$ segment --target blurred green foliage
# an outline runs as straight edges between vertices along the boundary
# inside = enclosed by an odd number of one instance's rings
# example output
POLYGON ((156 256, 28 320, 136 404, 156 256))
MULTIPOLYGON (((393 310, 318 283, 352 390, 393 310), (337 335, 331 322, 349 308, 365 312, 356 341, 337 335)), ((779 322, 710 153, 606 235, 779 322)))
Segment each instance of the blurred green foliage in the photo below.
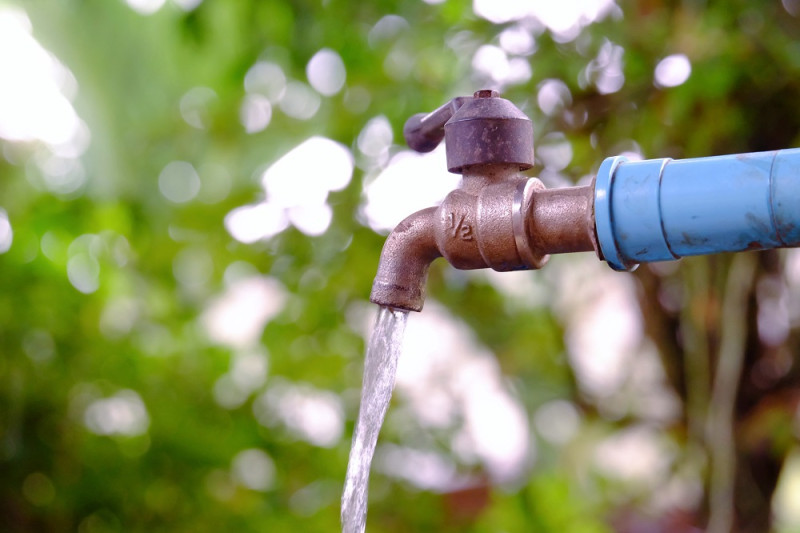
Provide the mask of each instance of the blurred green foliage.
MULTIPOLYGON (((800 9, 795 1, 628 1, 572 39, 558 38, 537 22, 494 24, 477 16, 468 2, 305 0, 204 1, 188 12, 172 2, 146 17, 119 0, 18 0, 0 4, 26 10, 36 39, 72 71, 79 87, 73 106, 91 130, 91 144, 80 158, 87 180, 79 189, 61 193, 47 181, 38 162, 47 149, 42 143, 0 141, 0 201, 14 230, 13 245, 0 259, 0 529, 8 531, 331 531, 338 528, 338 506, 361 379, 362 335, 348 318, 367 298, 383 238, 366 226, 359 212, 367 173, 358 164, 349 186, 328 196, 333 221, 322 236, 309 236, 293 227, 252 245, 235 241, 222 222, 232 209, 264 199, 261 172, 313 134, 333 139, 358 154, 357 138, 369 119, 381 114, 390 120, 398 152, 404 119, 491 82, 473 68, 472 55, 483 44, 496 44, 503 29, 519 26, 535 37, 536 51, 518 56, 531 67, 530 79, 504 86, 504 94, 533 118, 537 140, 561 131, 573 154, 560 179, 576 181, 592 173, 604 157, 636 149, 646 157, 690 157, 800 146, 800 20, 788 12, 800 9), (211 341, 202 315, 223 291, 233 263, 281 282, 287 296, 282 310, 267 323, 259 342, 270 356, 267 381, 235 407, 223 408, 213 393, 237 356, 237 349, 211 341), (289 79, 305 81, 307 61, 321 48, 336 50, 346 66, 346 88, 322 101, 312 120, 298 120, 274 107, 268 128, 249 135, 240 122, 246 72, 260 59, 278 64, 289 79), (302 383, 343 396, 346 433, 330 446, 314 446, 277 421, 258 423, 252 405, 279 383, 302 383), (147 408, 147 431, 101 435, 87 423, 87 412, 100 401, 117 398, 147 408), (171 161, 191 162, 201 181, 196 199, 171 203, 159 190, 159 175, 171 161), (622 47, 623 84, 613 92, 601 91, 586 66, 610 43, 622 47), (275 477, 258 491, 237 480, 234 463, 242 450, 261 450, 275 477), (691 76, 677 88, 657 88, 652 74, 660 59, 681 52, 691 61, 691 76), (563 108, 547 116, 537 105, 537 91, 546 79, 563 80, 571 95, 563 108), (181 99, 196 86, 214 91, 200 111, 201 129, 181 118, 181 99), (68 277, 70 261, 85 261, 98 286, 82 293, 68 277), (406 22, 382 35, 372 31, 387 14, 406 22), (200 267, 199 282, 183 271, 200 267)), ((708 413, 690 399, 712 386, 729 258, 684 260, 678 270, 640 268, 636 280, 646 335, 658 350, 680 407, 678 419, 660 429, 679 449, 673 469, 694 468, 704 495, 691 509, 655 509, 650 503, 659 488, 620 487, 589 468, 594 443, 639 420, 633 409, 609 418, 602 399, 584 395, 566 358, 563 315, 552 308, 553 294, 535 306, 503 295, 484 277, 463 275, 438 262, 432 269, 428 292, 473 330, 476 339, 493 352, 529 415, 549 400, 566 399, 580 407, 581 427, 576 441, 560 447, 535 436, 539 458, 517 487, 479 486, 474 493, 437 494, 377 472, 373 475, 369 531, 633 531, 644 522, 655 531, 687 531, 690 523, 702 528, 715 508, 709 502, 714 448, 699 429, 708 413), (693 375, 686 354, 707 361, 706 377, 693 375), (678 309, 663 304, 664 288, 677 287, 678 309)), ((797 442, 792 422, 797 403, 796 329, 778 347, 762 341, 756 326, 759 282, 784 279, 783 254, 764 253, 746 289, 748 338, 736 409, 735 525, 740 531, 765 531, 771 520, 770 502, 784 459, 797 442), (784 364, 779 374, 754 385, 752 374, 764 361, 784 364)), ((384 439, 401 443, 411 438, 393 422, 391 408, 384 439)), ((461 464, 460 470, 481 476, 480 466, 461 464)), ((531 174, 549 171, 545 160, 531 174)))

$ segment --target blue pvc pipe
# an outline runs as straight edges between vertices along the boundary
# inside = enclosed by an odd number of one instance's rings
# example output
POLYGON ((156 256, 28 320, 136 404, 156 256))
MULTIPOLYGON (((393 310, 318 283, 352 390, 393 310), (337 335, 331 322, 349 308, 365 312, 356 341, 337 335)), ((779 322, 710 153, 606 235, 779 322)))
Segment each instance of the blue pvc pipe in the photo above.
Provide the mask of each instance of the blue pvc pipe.
POLYGON ((680 160, 662 159, 632 162, 623 157, 608 158, 601 165, 595 183, 595 220, 599 247, 604 258, 615 270, 633 270, 639 263, 676 259, 685 256, 792 246, 800 246, 800 148, 776 151, 680 160))

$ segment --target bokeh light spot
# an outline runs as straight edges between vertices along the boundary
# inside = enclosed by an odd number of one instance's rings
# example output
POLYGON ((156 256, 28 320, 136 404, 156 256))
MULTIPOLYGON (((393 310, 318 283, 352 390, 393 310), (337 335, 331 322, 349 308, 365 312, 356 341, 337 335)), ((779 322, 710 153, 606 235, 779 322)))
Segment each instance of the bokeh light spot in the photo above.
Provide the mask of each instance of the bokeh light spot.
POLYGON ((70 283, 79 291, 86 294, 95 292, 99 287, 99 281, 100 267, 98 261, 91 255, 85 252, 81 252, 71 256, 67 263, 67 273, 70 283))
POLYGON ((13 240, 13 230, 6 211, 6 210, 0 207, 0 254, 7 252, 11 247, 13 240))
POLYGON ((686 82, 691 74, 691 64, 687 56, 683 54, 673 54, 662 59, 657 65, 654 72, 655 84, 659 87, 676 87, 686 82))
POLYGON ((237 240, 247 245, 276 235, 287 228, 289 224, 288 216, 285 209, 274 203, 262 202, 258 204, 242 206, 234 209, 225 216, 224 224, 229 233, 237 240))
POLYGON ((600 94, 611 94, 617 92, 623 87, 625 80, 623 69, 623 62, 624 48, 606 39, 595 58, 591 60, 579 77, 579 81, 582 87, 586 86, 590 83, 594 84, 600 94))
POLYGON ((84 415, 84 422, 89 430, 99 435, 119 435, 132 436, 141 435, 147 432, 149 425, 149 417, 145 406, 139 395, 134 390, 123 390, 108 398, 95 400, 87 408, 84 415))
POLYGON ((578 432, 580 425, 580 418, 576 409, 572 403, 564 400, 554 400, 539 407, 534 416, 534 423, 537 430, 541 436, 550 442, 557 445, 563 445, 570 441, 578 432))
POLYGON ((257 491, 265 491, 271 488, 274 482, 275 474, 275 466, 273 460, 262 450, 253 448, 241 451, 235 457, 232 462, 232 477, 242 485, 247 488, 257 491))
POLYGON ((536 48, 536 43, 530 30, 521 25, 516 25, 505 29, 500 33, 499 38, 500 45, 507 53, 526 56, 532 54, 536 48))
POLYGON ((393 141, 393 133, 391 125, 389 121, 384 115, 380 115, 369 120, 359 134, 357 140, 357 144, 359 151, 372 160, 377 160, 378 164, 385 163, 384 159, 388 160, 389 150, 393 141))
POLYGON ((201 4, 203 0, 172 0, 174 4, 184 11, 188 12, 193 10, 197 8, 201 4))
POLYGON ((280 101, 280 108, 286 115, 299 120, 309 120, 316 114, 321 104, 320 96, 314 90, 304 83, 297 81, 292 81, 287 85, 285 94, 280 101))
POLYGON ((264 130, 270 123, 272 116, 272 106, 269 99, 257 94, 245 96, 240 111, 240 120, 247 133, 256 133, 264 130))
POLYGON ((173 161, 166 165, 160 174, 158 182, 160 191, 165 198, 170 201, 177 204, 186 203, 194 199, 200 190, 201 182, 199 176, 194 168, 190 163, 183 161, 173 161))
POLYGON ((399 153, 392 157, 388 165, 372 182, 365 186, 365 202, 362 207, 367 223, 373 230, 382 232, 390 230, 411 213, 440 203, 448 193, 457 186, 460 177, 446 172, 445 149, 441 147, 428 154, 420 154, 407 150, 399 153))
POLYGON ((198 129, 206 129, 209 125, 210 119, 208 110, 208 106, 217 99, 217 93, 208 87, 194 87, 185 93, 181 98, 179 104, 180 113, 185 122, 191 126, 198 129))
POLYGON ((109 339, 117 339, 131 332, 134 326, 137 322, 141 313, 141 305, 136 299, 128 297, 120 297, 112 300, 105 306, 100 317, 99 326, 101 333, 109 339))
POLYGON ((82 123, 68 99, 75 95, 77 84, 72 73, 38 43, 31 34, 31 23, 24 11, 0 6, 0 77, 3 81, 0 85, 0 137, 13 141, 24 141, 39 140, 51 145, 68 145, 78 136, 82 123))
POLYGON ((346 79, 346 72, 344 63, 339 54, 330 49, 324 48, 316 53, 309 61, 306 67, 306 71, 309 82, 314 89, 324 96, 332 96, 339 92, 343 87, 346 79))
POLYGON ((331 447, 338 443, 344 431, 344 413, 340 396, 331 392, 317 389, 307 384, 291 384, 287 382, 278 381, 269 386, 267 391, 254 401, 253 409, 256 419, 263 425, 270 425, 275 421, 281 421, 290 432, 299 438, 319 447, 331 447))
POLYGON ((264 172, 261 180, 267 195, 267 200, 254 205, 238 207, 227 214, 224 224, 232 236, 241 242, 250 243, 269 238, 284 230, 290 223, 307 235, 318 236, 326 231, 332 221, 333 211, 326 202, 329 193, 343 189, 350 182, 354 166, 353 156, 348 148, 327 138, 315 136, 302 143, 283 156, 264 172))
POLYGON ((277 64, 265 61, 259 61, 250 68, 246 74, 244 80, 244 84, 245 90, 249 93, 262 95, 268 99, 273 103, 279 102, 286 92, 287 84, 287 80, 282 68, 277 64))
POLYGON ((614 0, 562 0, 558 2, 517 0, 473 0, 473 10, 475 14, 496 24, 502 24, 531 17, 548 28, 557 42, 568 42, 577 38, 583 28, 592 23, 601 20, 617 9, 614 0))
POLYGON ((556 79, 546 79, 540 83, 537 94, 537 102, 541 110, 548 116, 552 116, 572 104, 572 95, 567 86, 563 81, 556 79))
POLYGON ((129 7, 141 14, 146 15, 150 15, 158 11, 164 4, 166 0, 125 0, 129 7))
POLYGON ((201 320, 211 340, 236 348, 246 349, 257 344, 268 321, 283 309, 287 296, 286 290, 281 283, 272 278, 261 276, 253 276, 235 281, 223 294, 212 301, 202 315, 201 320))
POLYGON ((370 30, 367 37, 370 47, 375 47, 382 42, 388 41, 396 38, 400 33, 409 28, 409 24, 406 19, 398 15, 390 14, 392 15, 386 15, 380 19, 375 24, 370 30))
POLYGON ((211 256, 205 247, 194 246, 183 249, 176 255, 173 261, 173 273, 175 278, 183 287, 190 288, 196 288, 203 287, 210 279, 213 272, 213 261, 211 256))
POLYGON ((311 236, 319 236, 325 233, 330 225, 333 217, 333 212, 330 206, 326 202, 321 204, 293 206, 287 209, 288 218, 292 225, 305 234, 311 236))
POLYGON ((536 157, 543 165, 547 170, 558 171, 565 169, 571 161, 573 156, 573 151, 571 143, 566 138, 564 134, 560 132, 551 132, 544 136, 537 145, 536 150, 536 157))

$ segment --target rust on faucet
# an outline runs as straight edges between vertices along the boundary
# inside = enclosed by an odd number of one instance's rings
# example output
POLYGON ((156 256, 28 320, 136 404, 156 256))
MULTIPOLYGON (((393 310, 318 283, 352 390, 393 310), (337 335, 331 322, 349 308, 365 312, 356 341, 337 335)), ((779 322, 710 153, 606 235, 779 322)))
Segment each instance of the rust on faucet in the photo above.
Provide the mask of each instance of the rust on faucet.
POLYGON ((463 176, 459 187, 448 195, 439 207, 428 208, 409 216, 392 231, 384 245, 370 300, 379 305, 420 312, 424 302, 428 268, 435 258, 444 257, 454 268, 465 269, 492 268, 498 271, 537 269, 545 264, 550 254, 597 250, 593 216, 593 188, 589 186, 547 190, 540 180, 521 174, 534 165, 533 130, 530 119, 510 102, 499 97, 495 91, 481 90, 471 98, 457 98, 429 114, 416 115, 407 122, 404 132, 409 146, 419 151, 431 151, 441 140, 444 131, 448 169, 463 176))
POLYGON ((370 300, 381 305, 406 310, 421 311, 424 301, 428 270, 431 263, 441 255, 436 243, 433 230, 435 223, 437 208, 431 207, 412 214, 397 225, 387 238, 382 251, 378 269, 373 285, 370 300))

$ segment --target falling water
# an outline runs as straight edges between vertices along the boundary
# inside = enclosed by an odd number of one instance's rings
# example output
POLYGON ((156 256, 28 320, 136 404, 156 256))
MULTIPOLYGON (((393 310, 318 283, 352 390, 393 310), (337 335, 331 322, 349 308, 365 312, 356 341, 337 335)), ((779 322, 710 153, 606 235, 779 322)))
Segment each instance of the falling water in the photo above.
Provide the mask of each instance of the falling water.
POLYGON ((408 312, 385 307, 380 307, 375 326, 366 352, 360 409, 353 437, 342 498, 341 513, 342 529, 343 533, 364 533, 366 524, 368 486, 370 466, 375 449, 379 432, 390 401, 395 379, 398 358, 407 318, 408 312))

